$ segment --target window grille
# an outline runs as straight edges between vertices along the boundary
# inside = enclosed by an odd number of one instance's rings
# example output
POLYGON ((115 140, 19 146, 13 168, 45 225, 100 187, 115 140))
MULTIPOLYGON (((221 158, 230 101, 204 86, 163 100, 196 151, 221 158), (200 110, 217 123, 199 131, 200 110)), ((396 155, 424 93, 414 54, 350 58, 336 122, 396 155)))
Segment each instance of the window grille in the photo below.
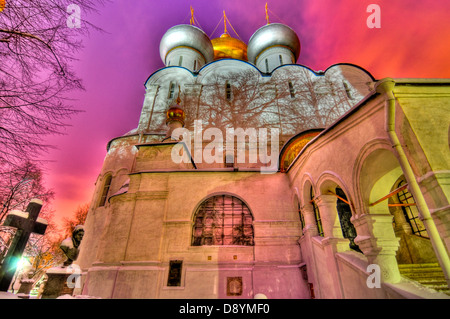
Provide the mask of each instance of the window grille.
MULTIPOLYGON (((420 237, 429 238, 429 236, 425 228, 423 222, 419 218, 419 214, 416 206, 413 205, 401 206, 406 219, 410 225, 413 234, 420 236, 420 237)), ((406 187, 404 190, 400 191, 397 195, 399 201, 403 204, 415 204, 415 201, 411 193, 410 193, 406 187)), ((397 188, 402 186, 406 183, 404 179, 399 183, 397 188)))
POLYGON ((229 195, 217 195, 205 200, 200 206, 194 218, 192 246, 213 245, 245 245, 250 246, 254 245, 253 218, 249 209, 240 199, 229 195))

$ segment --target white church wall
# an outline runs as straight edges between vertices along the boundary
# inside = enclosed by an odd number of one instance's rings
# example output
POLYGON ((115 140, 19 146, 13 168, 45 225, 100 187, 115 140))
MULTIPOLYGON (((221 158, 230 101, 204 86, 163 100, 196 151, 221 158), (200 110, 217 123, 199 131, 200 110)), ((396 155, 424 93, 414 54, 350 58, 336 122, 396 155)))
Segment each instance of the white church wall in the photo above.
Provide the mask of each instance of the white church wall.
POLYGON ((193 72, 197 71, 205 64, 205 60, 203 56, 197 51, 193 49, 186 47, 178 47, 169 52, 166 57, 166 66, 177 66, 184 67, 188 69, 193 72))
MULTIPOLYGON (((97 183, 86 224, 86 236, 82 243, 79 262, 84 272, 82 293, 105 298, 251 298, 259 292, 270 298, 310 298, 313 291, 316 298, 384 298, 393 296, 392 289, 401 280, 395 256, 399 244, 392 227, 392 216, 386 202, 375 207, 368 204, 388 193, 402 172, 386 133, 384 99, 373 95, 374 79, 364 69, 348 64, 337 64, 317 73, 301 65, 279 65, 293 62, 291 51, 283 47, 272 47, 260 53, 256 66, 240 60, 222 59, 206 64, 199 52, 182 46, 169 52, 165 59, 168 66, 153 73, 145 83, 146 91, 138 128, 111 141, 97 183), (166 131, 166 110, 177 101, 186 114, 185 125, 193 134, 194 120, 201 119, 205 127, 280 128, 280 146, 289 136, 310 128, 327 127, 302 153, 286 173, 260 174, 261 163, 247 163, 251 152, 246 152, 246 163, 237 163, 227 169, 223 163, 175 163, 171 157, 171 144, 134 145, 160 142, 166 131), (193 227, 197 210, 206 199, 219 194, 231 195, 242 201, 252 213, 254 245, 193 245, 193 227), (333 192, 338 185, 343 190, 351 208, 353 224, 358 235, 354 240, 363 253, 350 250, 348 239, 343 236, 333 192), (384 286, 370 289, 367 285, 369 264, 377 264, 382 268, 381 279, 384 286), (170 286, 168 282, 170 264, 174 261, 182 262, 180 286, 170 286), (310 195, 311 185, 322 222, 324 236, 319 236, 310 195), (108 199, 103 206, 99 204, 107 176, 113 176, 108 199), (292 198, 296 193, 306 225, 301 229, 298 206, 292 198)), ((402 103, 397 104, 397 129, 423 189, 433 209, 440 233, 448 240, 449 231, 447 174, 448 142, 447 90, 439 86, 415 91, 417 86, 406 85, 397 91, 402 103), (429 106, 439 110, 439 121, 423 105, 423 98, 431 96, 429 106), (439 132, 435 142, 432 132, 438 126, 439 132), (427 118, 428 126, 419 126, 427 118), (437 151, 443 144, 446 151, 437 151)), ((202 141, 199 145, 204 148, 210 141, 202 141)))

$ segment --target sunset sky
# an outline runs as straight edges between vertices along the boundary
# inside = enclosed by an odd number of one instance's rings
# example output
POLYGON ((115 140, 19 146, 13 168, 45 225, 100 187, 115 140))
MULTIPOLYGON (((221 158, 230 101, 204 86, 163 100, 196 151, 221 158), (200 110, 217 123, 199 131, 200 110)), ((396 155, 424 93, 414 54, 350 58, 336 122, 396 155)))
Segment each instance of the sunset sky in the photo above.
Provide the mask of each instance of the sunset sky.
MULTIPOLYGON (((257 29, 266 24, 264 3, 268 2, 270 22, 280 22, 288 25, 298 34, 301 44, 301 52, 297 63, 307 66, 315 70, 324 70, 334 64, 343 62, 356 64, 367 70, 378 80, 385 77, 400 78, 450 78, 450 1, 365 0, 226 0, 114 0, 99 9, 99 13, 83 16, 105 31, 104 33, 94 32, 84 40, 85 49, 77 54, 79 61, 73 66, 82 79, 86 90, 73 95, 77 98, 75 107, 85 112, 73 117, 64 135, 49 137, 48 142, 58 148, 42 157, 53 162, 47 165, 46 185, 57 193, 52 205, 56 213, 57 220, 72 214, 78 206, 91 201, 95 182, 106 154, 106 145, 108 141, 137 127, 144 96, 144 81, 155 71, 164 66, 159 54, 159 42, 164 33, 171 27, 178 24, 189 24, 191 5, 202 29, 212 38, 219 37, 223 30, 223 24, 211 35, 225 11, 230 22, 245 43, 257 29), (366 11, 368 4, 378 4, 381 8, 381 29, 368 29, 366 22, 370 14, 366 11)), ((230 29, 231 36, 237 37, 230 29)))

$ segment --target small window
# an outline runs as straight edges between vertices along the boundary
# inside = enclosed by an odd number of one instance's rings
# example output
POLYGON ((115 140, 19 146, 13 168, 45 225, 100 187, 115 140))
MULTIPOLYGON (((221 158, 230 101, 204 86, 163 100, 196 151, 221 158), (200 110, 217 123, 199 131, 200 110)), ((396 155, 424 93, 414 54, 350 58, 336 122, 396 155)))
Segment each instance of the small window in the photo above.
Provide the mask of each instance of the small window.
POLYGON ((182 263, 182 261, 180 260, 171 260, 169 266, 169 271, 167 285, 172 287, 181 286, 182 263))
POLYGON ((352 99, 351 92, 349 86, 346 82, 343 82, 343 84, 346 94, 349 99, 352 99))
POLYGON ((169 88, 168 99, 172 99, 174 96, 175 84, 174 82, 170 82, 169 88))
POLYGON ((283 59, 282 55, 279 55, 279 59, 280 65, 283 65, 283 59))
POLYGON ((197 60, 194 60, 194 65, 193 70, 196 71, 197 67, 197 60))
POLYGON ((229 102, 231 100, 232 96, 231 88, 231 84, 227 81, 226 82, 226 98, 229 102))
POLYGON ((315 202, 314 197, 314 191, 311 185, 310 196, 311 194, 311 203, 313 207, 314 215, 316 223, 317 228, 319 233, 319 236, 324 236, 324 233, 320 215, 319 210, 315 202))
POLYGON ((291 98, 295 98, 295 91, 293 85, 293 84, 290 80, 288 84, 289 86, 289 90, 291 98))
POLYGON ((234 167, 234 155, 233 153, 229 153, 225 155, 225 167, 234 167))
POLYGON ((179 59, 179 66, 182 66, 183 58, 183 56, 180 56, 179 59))
POLYGON ((303 230, 305 226, 305 222, 303 214, 300 207, 300 203, 298 203, 298 212, 301 224, 302 234, 303 232, 303 230))
POLYGON ((242 277, 227 277, 227 296, 241 296, 243 291, 242 277))
POLYGON ((111 183, 112 177, 111 175, 108 175, 105 180, 103 187, 102 194, 100 200, 99 207, 104 206, 106 202, 108 195, 111 183))
POLYGON ((266 58, 265 61, 266 73, 269 73, 269 66, 268 61, 266 58))

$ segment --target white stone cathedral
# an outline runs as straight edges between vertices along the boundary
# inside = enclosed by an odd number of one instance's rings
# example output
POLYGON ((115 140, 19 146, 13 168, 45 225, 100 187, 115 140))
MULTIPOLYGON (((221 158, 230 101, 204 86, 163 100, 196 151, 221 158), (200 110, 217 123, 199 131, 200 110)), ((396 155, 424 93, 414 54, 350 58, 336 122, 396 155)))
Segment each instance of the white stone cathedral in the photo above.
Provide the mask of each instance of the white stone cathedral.
POLYGON ((165 66, 151 74, 145 83, 145 96, 138 126, 124 135, 112 139, 108 144, 103 167, 98 177, 85 226, 86 232, 77 262, 82 270, 82 287, 77 293, 105 298, 266 298, 448 298, 450 181, 450 81, 427 79, 374 79, 366 70, 352 64, 334 64, 324 71, 314 71, 298 63, 301 45, 296 32, 284 24, 270 23, 257 30, 247 44, 225 32, 219 38, 211 39, 195 25, 176 25, 165 33, 160 43, 160 54, 165 66), (230 132, 235 134, 229 139, 231 147, 225 144, 230 132))

